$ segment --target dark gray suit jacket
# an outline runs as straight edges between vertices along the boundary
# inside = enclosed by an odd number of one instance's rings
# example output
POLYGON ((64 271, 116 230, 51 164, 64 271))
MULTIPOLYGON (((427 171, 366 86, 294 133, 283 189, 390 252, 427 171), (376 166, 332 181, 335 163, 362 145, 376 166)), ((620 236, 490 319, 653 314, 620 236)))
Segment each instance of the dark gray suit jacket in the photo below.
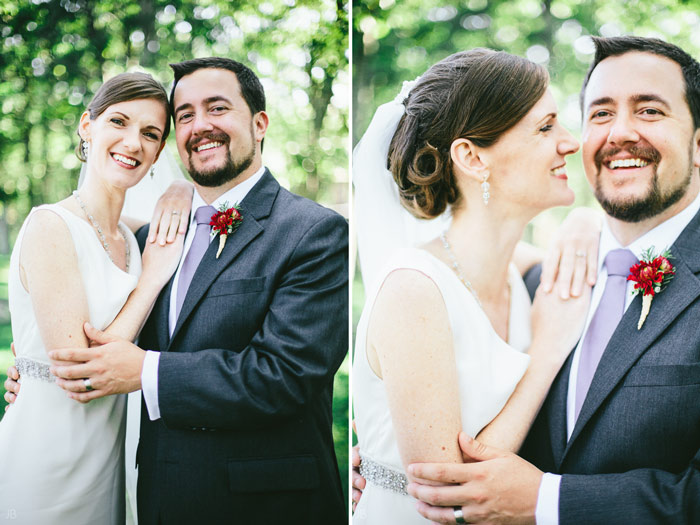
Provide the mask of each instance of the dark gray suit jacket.
POLYGON ((243 222, 229 238, 219 259, 214 258, 219 242, 212 242, 192 280, 171 339, 168 334, 168 313, 172 282, 162 291, 140 337, 140 347, 161 351, 158 375, 158 391, 161 420, 150 421, 144 404, 137 460, 139 464, 138 508, 140 524, 217 523, 346 523, 347 517, 333 446, 331 411, 333 378, 348 349, 348 223, 336 213, 287 191, 267 171, 240 204, 243 222))
POLYGON ((571 355, 558 375, 520 453, 524 457, 545 471, 563 474, 560 490, 559 516, 561 525, 572 523, 602 524, 619 523, 700 523, 700 213, 692 219, 671 249, 677 274, 665 290, 654 298, 649 316, 641 330, 636 330, 641 308, 641 296, 634 299, 614 333, 601 359, 570 440, 566 440, 566 404, 571 355))

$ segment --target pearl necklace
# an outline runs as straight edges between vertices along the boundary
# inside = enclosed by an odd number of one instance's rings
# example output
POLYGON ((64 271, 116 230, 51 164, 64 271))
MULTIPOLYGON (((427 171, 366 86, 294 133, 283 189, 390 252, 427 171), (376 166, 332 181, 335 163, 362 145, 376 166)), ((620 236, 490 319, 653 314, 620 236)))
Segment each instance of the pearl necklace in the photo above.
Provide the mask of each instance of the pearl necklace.
MULTIPOLYGON (((80 198, 78 192, 74 190, 73 195, 81 208, 96 231, 106 253, 112 263, 116 265, 113 258, 108 244, 99 223, 95 219, 92 214, 89 213, 85 204, 80 198)), ((125 272, 129 274, 130 250, 129 243, 122 229, 121 224, 118 224, 118 230, 122 237, 125 243, 126 261, 125 268, 125 272)))
POLYGON ((449 257, 452 263, 452 268, 465 287, 472 293, 480 307, 483 309, 483 307, 476 291, 471 284, 465 277, 446 237, 446 232, 442 232, 440 236, 443 246, 449 257))

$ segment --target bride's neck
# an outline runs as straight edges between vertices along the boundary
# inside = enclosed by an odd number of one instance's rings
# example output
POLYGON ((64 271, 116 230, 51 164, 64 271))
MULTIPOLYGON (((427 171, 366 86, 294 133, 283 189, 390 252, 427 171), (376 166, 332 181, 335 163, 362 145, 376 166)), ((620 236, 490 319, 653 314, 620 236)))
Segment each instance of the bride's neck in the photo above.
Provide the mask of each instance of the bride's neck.
POLYGON ((88 177, 85 182, 78 190, 80 200, 85 204, 88 213, 92 215, 100 226, 108 233, 115 235, 117 234, 118 224, 124 202, 125 194, 123 189, 113 187, 105 184, 101 181, 88 177))
POLYGON ((494 206, 485 207, 481 201, 467 208, 454 211, 452 224, 446 234, 451 248, 465 277, 471 282, 482 302, 498 302, 504 295, 504 290, 507 285, 508 268, 516 245, 521 238, 529 218, 503 213, 494 206))

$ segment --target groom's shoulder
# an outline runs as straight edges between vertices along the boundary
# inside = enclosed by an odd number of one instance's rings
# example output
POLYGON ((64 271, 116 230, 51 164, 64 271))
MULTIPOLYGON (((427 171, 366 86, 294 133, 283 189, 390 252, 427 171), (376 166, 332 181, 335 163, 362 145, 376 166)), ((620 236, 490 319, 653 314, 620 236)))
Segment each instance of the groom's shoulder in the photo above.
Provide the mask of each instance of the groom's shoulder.
POLYGON ((341 229, 347 232, 348 225, 347 220, 337 212, 310 199, 294 193, 281 186, 279 192, 272 209, 271 214, 277 220, 292 221, 291 223, 297 225, 300 229, 305 230, 321 222, 329 224, 341 229))

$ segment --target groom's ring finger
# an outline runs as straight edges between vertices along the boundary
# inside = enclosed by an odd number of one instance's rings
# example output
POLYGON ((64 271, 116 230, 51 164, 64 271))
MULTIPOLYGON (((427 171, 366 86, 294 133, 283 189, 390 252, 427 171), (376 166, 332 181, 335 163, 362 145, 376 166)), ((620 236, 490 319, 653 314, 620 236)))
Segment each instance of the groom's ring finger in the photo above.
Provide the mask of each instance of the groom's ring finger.
MULTIPOLYGON (((84 379, 80 379, 68 380, 60 378, 57 378, 56 382, 59 387, 67 391, 75 393, 84 393, 88 392, 86 383, 84 379)), ((90 386, 92 390, 96 389, 94 384, 90 383, 90 386)))
POLYGON ((417 507, 418 512, 425 518, 434 523, 450 524, 461 523, 470 523, 462 517, 462 522, 457 522, 457 514, 454 508, 450 507, 441 507, 428 505, 425 502, 419 501, 417 507))

